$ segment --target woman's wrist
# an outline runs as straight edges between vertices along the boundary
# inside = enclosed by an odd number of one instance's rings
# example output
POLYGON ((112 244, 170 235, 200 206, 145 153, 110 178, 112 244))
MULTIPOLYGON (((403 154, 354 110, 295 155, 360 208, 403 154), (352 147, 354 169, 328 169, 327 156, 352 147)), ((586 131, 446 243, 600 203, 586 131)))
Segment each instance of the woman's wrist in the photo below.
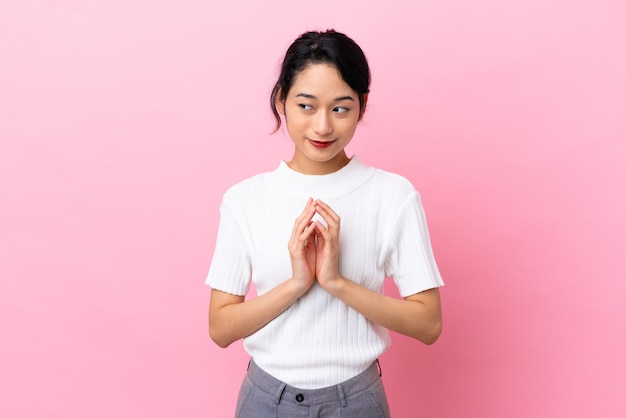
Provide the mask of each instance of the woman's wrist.
POLYGON ((291 277, 287 282, 289 294, 293 296, 294 301, 296 300, 305 294, 311 286, 312 282, 308 284, 302 280, 291 277))
POLYGON ((343 277, 338 275, 335 279, 327 280, 322 284, 320 281, 320 285, 330 294, 334 296, 339 298, 344 291, 346 287, 347 283, 347 279, 343 277))

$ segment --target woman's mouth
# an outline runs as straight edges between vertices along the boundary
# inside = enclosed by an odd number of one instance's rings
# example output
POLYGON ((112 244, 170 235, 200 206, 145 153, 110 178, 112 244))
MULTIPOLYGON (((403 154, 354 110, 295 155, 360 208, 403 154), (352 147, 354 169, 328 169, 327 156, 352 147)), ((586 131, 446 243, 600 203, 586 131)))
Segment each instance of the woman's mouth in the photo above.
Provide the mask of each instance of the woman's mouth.
POLYGON ((314 146, 318 148, 326 148, 333 144, 336 140, 328 141, 318 141, 310 139, 309 138, 310 143, 314 146))

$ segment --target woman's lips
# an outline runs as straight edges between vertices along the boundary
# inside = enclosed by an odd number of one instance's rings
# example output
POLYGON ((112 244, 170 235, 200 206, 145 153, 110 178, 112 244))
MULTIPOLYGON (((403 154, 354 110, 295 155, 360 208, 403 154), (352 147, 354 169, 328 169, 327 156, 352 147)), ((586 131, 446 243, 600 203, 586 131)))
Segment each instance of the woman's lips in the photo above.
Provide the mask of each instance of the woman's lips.
POLYGON ((318 141, 310 139, 309 138, 310 143, 314 146, 318 148, 326 148, 333 144, 335 141, 336 140, 330 141, 318 141))

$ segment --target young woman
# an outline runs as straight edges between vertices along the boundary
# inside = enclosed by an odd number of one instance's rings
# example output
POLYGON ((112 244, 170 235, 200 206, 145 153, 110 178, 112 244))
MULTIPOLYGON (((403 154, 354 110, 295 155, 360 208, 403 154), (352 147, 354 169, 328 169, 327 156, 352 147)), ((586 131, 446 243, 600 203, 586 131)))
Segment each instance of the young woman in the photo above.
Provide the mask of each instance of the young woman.
POLYGON ((222 348, 243 337, 245 349, 252 357, 238 398, 236 417, 389 417, 389 408, 381 380, 377 358, 391 345, 387 328, 432 345, 441 334, 442 320, 438 289, 443 283, 434 260, 419 195, 406 178, 364 165, 354 156, 350 159, 345 151, 366 109, 370 80, 369 67, 360 46, 343 34, 332 31, 303 33, 287 50, 270 102, 279 130, 283 119, 295 147, 292 159, 281 163, 275 171, 254 176, 230 188, 223 197, 217 242, 207 282, 212 288, 209 313, 209 330, 212 339, 222 348), (383 278, 392 276, 403 300, 383 295, 383 278), (251 281, 256 285, 258 297, 245 300, 251 281))

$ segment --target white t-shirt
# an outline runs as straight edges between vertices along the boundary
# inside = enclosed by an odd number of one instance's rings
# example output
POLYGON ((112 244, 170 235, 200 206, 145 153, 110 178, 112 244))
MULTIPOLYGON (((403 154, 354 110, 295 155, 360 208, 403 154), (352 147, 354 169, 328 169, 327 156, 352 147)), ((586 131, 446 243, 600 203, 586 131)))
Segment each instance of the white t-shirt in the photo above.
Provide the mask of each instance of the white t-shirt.
MULTIPOLYGON (((385 277, 393 277, 402 297, 443 285, 432 251, 425 218, 419 195, 409 181, 398 175, 364 165, 354 156, 347 165, 338 171, 327 175, 306 175, 293 170, 283 161, 275 171, 256 175, 235 185, 225 193, 220 210, 221 215, 216 247, 206 283, 213 288, 236 295, 245 295, 252 281, 260 296, 291 277, 291 263, 287 246, 295 220, 301 214, 309 197, 323 200, 341 217, 339 263, 340 274, 376 292, 382 292, 385 277)), ((336 384, 360 374, 391 345, 387 329, 370 321, 314 283, 307 293, 267 325, 244 339, 244 347, 262 369, 290 385, 305 389, 315 389, 336 384)))

